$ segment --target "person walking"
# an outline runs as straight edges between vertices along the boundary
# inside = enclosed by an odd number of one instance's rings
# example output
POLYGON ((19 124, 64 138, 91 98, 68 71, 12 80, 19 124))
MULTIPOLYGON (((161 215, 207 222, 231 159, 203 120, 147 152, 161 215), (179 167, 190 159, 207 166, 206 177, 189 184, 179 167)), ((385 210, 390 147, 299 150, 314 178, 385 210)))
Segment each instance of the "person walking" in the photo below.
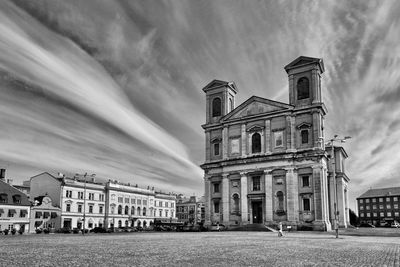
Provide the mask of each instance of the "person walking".
POLYGON ((278 227, 278 237, 282 237, 283 235, 283 227, 282 222, 279 222, 278 227))

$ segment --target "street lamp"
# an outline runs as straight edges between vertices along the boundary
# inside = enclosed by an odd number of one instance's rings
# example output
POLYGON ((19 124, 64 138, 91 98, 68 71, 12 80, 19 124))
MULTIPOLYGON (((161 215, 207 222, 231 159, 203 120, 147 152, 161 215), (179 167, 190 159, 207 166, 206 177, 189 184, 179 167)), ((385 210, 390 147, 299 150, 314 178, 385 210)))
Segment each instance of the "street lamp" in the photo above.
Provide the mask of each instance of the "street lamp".
POLYGON ((332 174, 334 181, 334 225, 336 236, 337 239, 339 236, 338 230, 339 226, 338 218, 339 212, 337 206, 338 198, 337 191, 337 187, 336 170, 335 159, 334 142, 336 142, 345 143, 347 139, 351 139, 351 136, 346 136, 343 138, 338 138, 338 135, 334 135, 334 138, 330 139, 327 144, 329 144, 331 148, 331 153, 332 169, 332 174))
POLYGON ((84 201, 83 218, 83 228, 82 235, 84 235, 85 231, 86 214, 86 179, 87 173, 85 173, 84 176, 84 197, 83 195, 84 201))

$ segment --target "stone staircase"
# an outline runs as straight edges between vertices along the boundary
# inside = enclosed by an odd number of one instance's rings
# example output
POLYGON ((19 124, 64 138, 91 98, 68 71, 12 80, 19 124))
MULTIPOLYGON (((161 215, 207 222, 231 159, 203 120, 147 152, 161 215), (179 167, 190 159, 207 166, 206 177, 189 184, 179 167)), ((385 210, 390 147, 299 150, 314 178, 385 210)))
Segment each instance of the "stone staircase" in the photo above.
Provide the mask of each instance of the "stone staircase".
POLYGON ((236 227, 229 227, 229 230, 234 231, 257 231, 272 232, 276 232, 278 231, 270 227, 266 226, 263 224, 246 224, 248 225, 244 225, 236 227))

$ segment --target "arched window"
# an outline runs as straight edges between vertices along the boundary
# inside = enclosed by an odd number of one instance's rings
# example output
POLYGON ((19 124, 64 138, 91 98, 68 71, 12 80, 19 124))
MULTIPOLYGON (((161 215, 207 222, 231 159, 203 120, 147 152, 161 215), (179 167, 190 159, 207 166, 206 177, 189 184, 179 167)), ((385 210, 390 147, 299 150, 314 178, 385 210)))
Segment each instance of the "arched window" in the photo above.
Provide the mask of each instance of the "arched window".
POLYGON ((139 206, 137 209, 137 215, 139 215, 140 217, 141 212, 140 214, 141 210, 139 206))
POLYGON ((125 227, 128 227, 129 223, 128 220, 125 220, 125 227))
POLYGON ((284 195, 282 191, 278 191, 276 195, 278 200, 278 210, 279 210, 283 211, 284 209, 284 195))
POLYGON ((129 213, 129 207, 127 206, 125 206, 125 215, 128 215, 129 213))
POLYGON ((254 133, 252 136, 252 153, 257 153, 261 152, 261 135, 258 133, 254 133))
POLYGON ((214 98, 212 102, 212 116, 214 117, 221 116, 221 99, 217 97, 218 98, 214 98))
POLYGON ((118 214, 122 214, 122 205, 119 205, 118 208, 118 214))
POLYGON ((118 222, 118 228, 121 228, 122 226, 122 221, 120 219, 118 222))
POLYGON ((237 213, 235 214, 239 213, 239 196, 236 192, 235 195, 234 193, 232 197, 233 199, 233 209, 232 207, 233 213, 237 213))
POLYGON ((309 80, 305 77, 303 77, 299 79, 297 83, 297 90, 298 100, 309 98, 310 96, 309 80))
POLYGON ((135 208, 133 205, 131 208, 131 215, 134 215, 135 213, 135 208))
POLYGON ((147 222, 145 220, 143 223, 143 227, 146 228, 147 226, 147 222))
POLYGON ((144 206, 143 211, 143 216, 146 216, 146 208, 144 206))

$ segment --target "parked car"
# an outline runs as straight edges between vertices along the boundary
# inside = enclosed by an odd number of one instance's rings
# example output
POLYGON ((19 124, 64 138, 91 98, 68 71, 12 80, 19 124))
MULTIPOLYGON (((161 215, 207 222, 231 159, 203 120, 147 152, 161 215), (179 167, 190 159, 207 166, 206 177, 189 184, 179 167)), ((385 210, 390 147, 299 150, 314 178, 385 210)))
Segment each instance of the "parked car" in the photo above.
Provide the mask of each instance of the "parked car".
POLYGON ((221 224, 214 224, 208 227, 209 231, 223 231, 227 230, 227 227, 225 225, 221 224))
POLYGON ((375 228, 375 226, 370 223, 362 223, 358 226, 360 227, 364 227, 375 228))
POLYGON ((395 221, 391 223, 391 227, 394 228, 400 228, 400 226, 399 222, 395 221))

